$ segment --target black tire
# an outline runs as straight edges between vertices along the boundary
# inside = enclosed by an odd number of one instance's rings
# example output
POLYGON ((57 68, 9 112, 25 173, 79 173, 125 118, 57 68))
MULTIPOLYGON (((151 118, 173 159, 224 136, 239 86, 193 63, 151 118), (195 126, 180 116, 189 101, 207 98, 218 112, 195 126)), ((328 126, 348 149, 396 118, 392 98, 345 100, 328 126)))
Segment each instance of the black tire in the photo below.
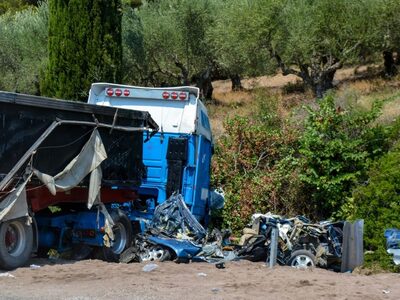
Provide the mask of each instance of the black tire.
POLYGON ((135 247, 129 247, 131 248, 127 248, 123 253, 121 253, 120 257, 119 262, 124 263, 128 263, 136 261, 138 262, 139 260, 137 250, 135 247))
POLYGON ((33 230, 31 225, 26 225, 26 218, 21 218, 0 223, 0 268, 6 270, 11 270, 22 266, 26 264, 29 259, 30 259, 33 247, 33 230))
POLYGON ((132 245, 132 238, 133 232, 132 225, 129 219, 123 211, 119 210, 111 212, 111 216, 114 222, 113 231, 115 239, 113 247, 103 247, 99 249, 97 257, 103 260, 110 262, 119 262, 120 255, 128 248, 132 245))
POLYGON ((290 258, 287 264, 295 268, 311 268, 316 266, 316 260, 315 256, 309 251, 307 250, 297 250, 292 253, 290 258))

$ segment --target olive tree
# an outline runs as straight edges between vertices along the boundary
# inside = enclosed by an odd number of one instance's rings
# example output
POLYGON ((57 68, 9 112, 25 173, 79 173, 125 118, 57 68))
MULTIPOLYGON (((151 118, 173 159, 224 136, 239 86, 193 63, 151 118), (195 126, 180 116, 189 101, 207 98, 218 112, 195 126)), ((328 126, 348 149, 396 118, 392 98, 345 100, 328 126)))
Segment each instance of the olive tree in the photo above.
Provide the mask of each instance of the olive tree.
POLYGON ((311 1, 307 0, 285 0, 277 21, 277 29, 272 36, 269 50, 284 74, 293 74, 301 77, 304 83, 314 91, 317 97, 321 97, 325 91, 333 87, 333 79, 336 71, 345 64, 356 60, 360 55, 362 49, 369 49, 374 41, 377 24, 379 18, 374 11, 376 1, 362 0, 338 0, 334 1, 328 0, 311 1))
POLYGON ((397 65, 400 61, 399 59, 400 51, 400 19, 397 12, 400 10, 400 2, 396 0, 384 0, 379 2, 376 8, 377 13, 380 15, 379 30, 380 28, 380 41, 379 48, 382 52, 384 61, 384 76, 391 77, 397 75, 398 71, 395 64, 394 52, 397 52, 397 65))
POLYGON ((0 78, 0 89, 5 90, 33 94, 39 94, 39 76, 47 61, 47 38, 48 8, 46 2, 42 2, 38 7, 30 7, 19 12, 13 13, 9 12, 0 16, 0 63, 2 70, 2 75, 0 78))
POLYGON ((215 57, 221 67, 228 72, 232 80, 232 88, 240 86, 240 82, 235 84, 235 77, 264 75, 275 71, 275 64, 271 63, 269 52, 271 42, 270 38, 276 27, 275 19, 282 1, 270 0, 258 0, 254 1, 242 0, 234 0, 226 2, 217 15, 214 26, 209 29, 208 37, 213 48, 215 57))
MULTIPOLYGON (((213 53, 206 37, 209 27, 213 25, 215 15, 219 1, 208 0, 192 1, 188 0, 172 1, 161 0, 159 1, 143 1, 143 5, 135 11, 125 7, 123 25, 124 59, 135 71, 137 75, 133 77, 132 81, 144 84, 157 85, 166 85, 195 84, 200 87, 204 96, 210 99, 212 91, 211 81, 216 69, 213 53)), ((125 81, 130 80, 125 77, 125 81)))

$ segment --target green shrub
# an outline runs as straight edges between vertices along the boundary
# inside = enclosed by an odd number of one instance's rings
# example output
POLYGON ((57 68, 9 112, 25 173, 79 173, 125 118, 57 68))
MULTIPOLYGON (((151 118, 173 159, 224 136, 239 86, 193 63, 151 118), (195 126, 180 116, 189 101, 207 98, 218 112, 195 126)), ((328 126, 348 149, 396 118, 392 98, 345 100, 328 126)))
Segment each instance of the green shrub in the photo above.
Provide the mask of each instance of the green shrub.
POLYGON ((308 208, 301 200, 301 183, 298 178, 296 163, 293 156, 297 148, 298 132, 289 122, 282 119, 278 114, 278 99, 264 94, 259 94, 259 104, 258 113, 252 118, 239 116, 229 119, 225 123, 226 134, 217 141, 213 164, 212 178, 214 185, 223 187, 225 191, 225 207, 223 211, 224 223, 235 231, 242 229, 253 213, 271 211, 275 213, 288 214, 303 212, 302 208, 308 208))
POLYGON ((310 195, 310 204, 314 211, 313 216, 317 218, 327 218, 333 216, 342 206, 347 198, 351 193, 351 189, 360 181, 365 180, 365 173, 372 159, 382 154, 387 147, 387 134, 384 128, 372 125, 381 112, 381 104, 376 102, 370 111, 362 111, 352 108, 346 110, 336 106, 332 95, 328 95, 320 101, 318 109, 307 108, 309 115, 305 125, 304 132, 300 139, 299 153, 300 179, 305 185, 306 192, 310 195))
POLYGON ((393 267, 388 261, 388 258, 384 249, 385 245, 385 241, 383 235, 386 228, 400 228, 400 142, 398 142, 391 151, 375 161, 368 172, 368 183, 359 186, 353 191, 352 212, 349 216, 353 219, 364 219, 365 224, 364 237, 365 249, 374 251, 377 255, 372 255, 370 261, 378 261, 385 269, 393 267))

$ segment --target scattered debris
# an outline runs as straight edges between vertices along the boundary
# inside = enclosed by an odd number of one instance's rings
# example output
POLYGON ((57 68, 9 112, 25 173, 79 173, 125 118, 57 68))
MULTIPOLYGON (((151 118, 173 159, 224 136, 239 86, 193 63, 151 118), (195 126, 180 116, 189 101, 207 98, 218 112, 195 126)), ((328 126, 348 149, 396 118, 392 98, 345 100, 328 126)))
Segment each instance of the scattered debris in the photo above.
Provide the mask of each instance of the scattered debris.
POLYGON ((390 292, 390 290, 383 290, 381 291, 385 294, 389 294, 390 292))
POLYGON ((48 254, 48 258, 51 260, 56 260, 60 259, 60 254, 56 251, 58 250, 52 249, 50 249, 47 254, 48 254))
POLYGON ((220 263, 216 263, 215 265, 217 269, 224 269, 225 267, 225 263, 223 262, 218 262, 220 263))
POLYGON ((236 257, 232 251, 223 251, 223 247, 229 239, 230 231, 225 231, 221 233, 219 230, 214 230, 208 235, 206 231, 193 215, 187 207, 181 195, 177 194, 173 194, 168 200, 156 207, 152 221, 149 225, 145 233, 137 235, 133 246, 124 251, 121 256, 121 262, 128 263, 134 261, 144 262, 151 261, 156 261, 175 260, 176 262, 205 261, 212 263, 217 263, 235 259, 236 257))
POLYGON ((142 262, 172 260, 177 262, 204 261, 215 264, 216 268, 225 268, 225 262, 241 259, 269 262, 271 257, 271 264, 289 265, 301 269, 316 267, 328 268, 343 272, 351 270, 362 262, 362 220, 353 224, 341 221, 312 223, 309 219, 303 216, 287 218, 269 213, 265 214, 254 214, 249 225, 244 229, 238 245, 231 244, 229 237, 232 233, 228 230, 222 231, 215 229, 208 234, 187 207, 181 195, 173 194, 169 199, 156 207, 154 216, 145 233, 137 235, 133 246, 125 251, 121 256, 121 262, 128 263, 134 261, 142 262), (277 238, 277 242, 272 243, 272 232, 277 238), (353 241, 360 241, 361 235, 361 247, 353 241), (344 229, 348 232, 347 237, 343 233, 344 229), (271 252, 272 248, 277 250, 271 252))
POLYGON ((34 270, 39 269, 42 267, 40 266, 35 264, 31 264, 30 267, 30 269, 34 270))
POLYGON ((240 248, 237 252, 238 257, 252 261, 268 261, 270 252, 271 240, 271 233, 273 228, 277 228, 279 233, 278 241, 277 262, 282 265, 289 265, 298 268, 306 268, 316 266, 340 270, 340 266, 342 253, 343 233, 342 233, 344 222, 321 222, 317 224, 312 223, 306 218, 302 216, 287 219, 280 216, 269 213, 265 214, 256 214, 252 216, 252 222, 243 230, 243 234, 239 242, 240 248))
POLYGON ((15 278, 15 276, 7 272, 3 273, 0 273, 0 277, 4 277, 15 278))
POLYGON ((145 272, 150 272, 155 270, 159 267, 158 266, 157 264, 148 264, 144 266, 143 266, 142 270, 145 272))
POLYGON ((384 233, 384 235, 386 239, 386 245, 387 251, 388 253, 393 255, 393 261, 395 265, 400 265, 400 231, 399 229, 395 229, 391 228, 393 229, 386 229, 384 233))

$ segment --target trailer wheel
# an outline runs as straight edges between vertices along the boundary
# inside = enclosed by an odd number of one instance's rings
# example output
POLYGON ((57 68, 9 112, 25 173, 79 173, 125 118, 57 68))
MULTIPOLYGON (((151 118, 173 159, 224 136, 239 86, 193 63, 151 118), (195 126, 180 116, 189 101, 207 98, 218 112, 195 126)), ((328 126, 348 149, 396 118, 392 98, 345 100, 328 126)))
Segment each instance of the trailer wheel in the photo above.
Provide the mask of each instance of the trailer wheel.
POLYGON ((111 213, 111 216, 114 222, 113 230, 114 238, 113 244, 111 248, 105 247, 101 248, 100 258, 106 261, 113 262, 119 262, 120 255, 128 248, 132 245, 132 238, 133 232, 131 223, 128 217, 120 209, 111 213))
POLYGON ((0 269, 11 270, 17 268, 24 265, 30 258, 33 247, 33 231, 32 226, 26 224, 26 219, 22 218, 0 223, 0 269))
POLYGON ((304 268, 304 269, 308 268, 315 267, 316 263, 316 261, 315 257, 310 251, 304 250, 298 250, 293 252, 287 264, 295 268, 304 268))

